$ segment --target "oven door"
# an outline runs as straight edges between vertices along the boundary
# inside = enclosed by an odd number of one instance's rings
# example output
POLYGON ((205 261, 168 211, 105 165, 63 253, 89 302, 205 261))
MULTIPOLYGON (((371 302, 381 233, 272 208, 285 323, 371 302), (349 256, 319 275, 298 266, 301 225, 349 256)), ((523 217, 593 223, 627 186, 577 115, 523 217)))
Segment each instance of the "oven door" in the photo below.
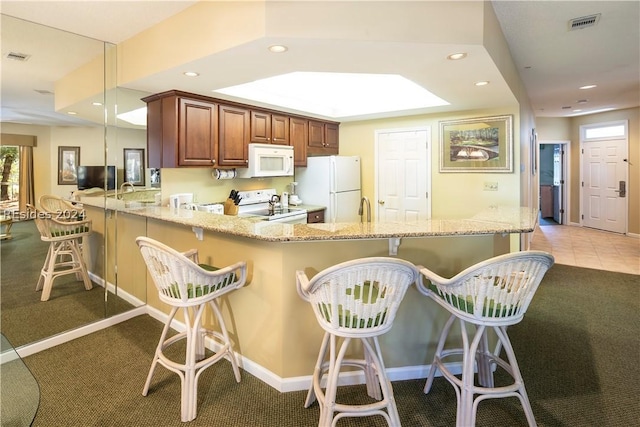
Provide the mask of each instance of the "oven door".
POLYGON ((280 223, 297 224, 307 224, 307 216, 306 211, 303 213, 296 213, 295 215, 291 215, 272 219, 269 220, 270 223, 276 222, 280 223))

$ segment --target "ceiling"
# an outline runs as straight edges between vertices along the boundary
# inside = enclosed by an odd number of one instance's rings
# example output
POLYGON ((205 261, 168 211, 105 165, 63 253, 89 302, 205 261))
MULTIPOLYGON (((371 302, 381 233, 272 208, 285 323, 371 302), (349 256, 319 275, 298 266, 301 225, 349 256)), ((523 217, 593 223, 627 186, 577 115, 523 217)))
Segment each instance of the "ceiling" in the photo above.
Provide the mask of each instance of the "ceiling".
MULTIPOLYGON (((493 6, 510 48, 512 56, 537 117, 562 117, 585 114, 607 108, 618 109, 636 107, 640 104, 640 1, 494 1, 493 6), (594 27, 568 31, 568 20, 600 13, 600 19, 594 27), (587 84, 598 84, 597 88, 585 91, 577 88, 587 84)), ((428 51, 421 45, 380 40, 372 42, 298 38, 284 41, 291 49, 283 56, 277 57, 266 50, 270 40, 259 40, 147 77, 128 84, 118 101, 132 98, 132 107, 146 94, 176 89, 224 98, 210 91, 214 89, 300 69, 343 72, 400 73, 450 102, 450 106, 349 118, 353 120, 398 115, 494 108, 513 104, 515 99, 494 63, 482 46, 466 46, 469 56, 457 64, 441 60, 457 47, 452 44, 430 45, 428 51), (195 79, 187 79, 180 74, 188 69, 215 70, 215 78, 204 75, 195 79), (490 86, 475 88, 472 83, 478 80, 491 80, 490 86)), ((2 121, 35 124, 86 124, 87 120, 54 112, 54 82, 102 50, 102 40, 117 44, 193 5, 195 1, 148 1, 32 2, 28 1, 0 2, 2 15, 2 121), (31 54, 29 61, 19 64, 5 57, 10 51, 31 54)))

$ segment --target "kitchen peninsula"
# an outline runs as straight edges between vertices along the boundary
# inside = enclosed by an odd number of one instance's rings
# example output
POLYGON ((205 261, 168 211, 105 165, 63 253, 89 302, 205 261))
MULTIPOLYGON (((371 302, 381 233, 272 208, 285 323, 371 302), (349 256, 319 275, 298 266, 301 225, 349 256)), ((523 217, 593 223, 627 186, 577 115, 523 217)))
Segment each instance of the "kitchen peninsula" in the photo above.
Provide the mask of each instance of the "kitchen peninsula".
MULTIPOLYGON (((223 309, 236 351, 241 355, 244 369, 281 391, 304 389, 309 383, 322 333, 308 304, 300 299, 296 291, 295 270, 305 270, 309 276, 323 269, 343 261, 363 257, 392 255, 429 268, 443 275, 452 275, 474 263, 498 254, 509 252, 513 246, 512 236, 532 232, 535 226, 536 212, 530 209, 515 207, 494 207, 466 219, 436 219, 413 222, 286 224, 165 207, 115 207, 105 219, 104 202, 82 198, 87 214, 94 221, 117 221, 118 288, 125 290, 146 288, 146 301, 152 315, 161 315, 169 310, 160 302, 135 244, 135 237, 143 234, 182 251, 197 247, 201 262, 223 267, 239 260, 246 260, 249 267, 248 285, 239 291, 229 295, 223 309)), ((434 303, 411 287, 402 304, 392 330, 381 339, 385 360, 393 379, 419 378, 426 375, 426 365, 430 363, 437 340, 437 332, 449 316, 434 303)), ((90 259, 89 270, 91 265, 100 260, 90 259)))

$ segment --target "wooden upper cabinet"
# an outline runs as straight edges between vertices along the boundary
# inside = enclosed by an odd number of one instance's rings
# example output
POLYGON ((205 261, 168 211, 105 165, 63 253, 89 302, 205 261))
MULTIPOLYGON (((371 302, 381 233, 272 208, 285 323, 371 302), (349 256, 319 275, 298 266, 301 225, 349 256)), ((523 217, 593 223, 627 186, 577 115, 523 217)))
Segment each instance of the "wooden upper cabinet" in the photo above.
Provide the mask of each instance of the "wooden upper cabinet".
POLYGON ((312 155, 329 155, 338 154, 339 148, 339 127, 338 123, 328 122, 323 122, 315 120, 308 120, 308 143, 307 154, 312 155))
POLYGON ((211 166, 216 164, 217 154, 217 135, 218 115, 217 104, 211 101, 183 96, 174 90, 144 98, 148 108, 147 123, 147 139, 149 168, 174 168, 180 166, 211 166))
POLYGON ((290 144, 294 149, 294 166, 306 166, 307 164, 308 127, 308 120, 303 118, 295 117, 291 117, 289 122, 290 134, 289 132, 290 140, 290 144))
POLYGON ((261 111, 251 110, 251 142, 258 143, 289 145, 289 116, 281 115, 261 111))
POLYGON ((211 166, 216 164, 217 150, 217 138, 216 134, 217 112, 217 105, 212 103, 195 100, 180 98, 179 104, 178 161, 178 166, 211 166))
POLYGON ((331 150, 335 150, 336 154, 337 154, 339 147, 339 128, 338 124, 334 123, 325 123, 324 127, 325 133, 325 147, 331 150))
POLYGON ((247 105, 175 90, 171 90, 146 97, 142 99, 147 105, 147 143, 149 168, 172 168, 185 166, 246 167, 248 162, 248 144, 252 142, 294 146, 295 166, 306 166, 308 155, 327 155, 338 154, 339 142, 339 123, 286 114, 275 110, 261 109, 247 105))
POLYGON ((219 105, 219 132, 218 165, 223 166, 233 166, 246 167, 248 155, 248 145, 250 141, 250 111, 239 107, 227 105, 219 105))

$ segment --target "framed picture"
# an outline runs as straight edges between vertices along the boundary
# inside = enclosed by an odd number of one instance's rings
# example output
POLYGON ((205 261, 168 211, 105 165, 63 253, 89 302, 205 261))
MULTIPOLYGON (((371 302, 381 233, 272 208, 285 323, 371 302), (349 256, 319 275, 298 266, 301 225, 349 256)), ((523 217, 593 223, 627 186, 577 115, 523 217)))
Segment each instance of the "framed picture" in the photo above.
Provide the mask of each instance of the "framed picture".
POLYGON ((132 149, 124 148, 124 181, 132 184, 136 186, 145 186, 145 156, 144 149, 132 149))
POLYGON ((77 185, 77 169, 80 162, 80 147, 58 146, 58 185, 77 185))
POLYGON ((513 119, 511 115, 498 116, 447 121, 440 122, 440 172, 484 172, 509 173, 513 171, 512 153, 513 149, 512 124, 513 119))

